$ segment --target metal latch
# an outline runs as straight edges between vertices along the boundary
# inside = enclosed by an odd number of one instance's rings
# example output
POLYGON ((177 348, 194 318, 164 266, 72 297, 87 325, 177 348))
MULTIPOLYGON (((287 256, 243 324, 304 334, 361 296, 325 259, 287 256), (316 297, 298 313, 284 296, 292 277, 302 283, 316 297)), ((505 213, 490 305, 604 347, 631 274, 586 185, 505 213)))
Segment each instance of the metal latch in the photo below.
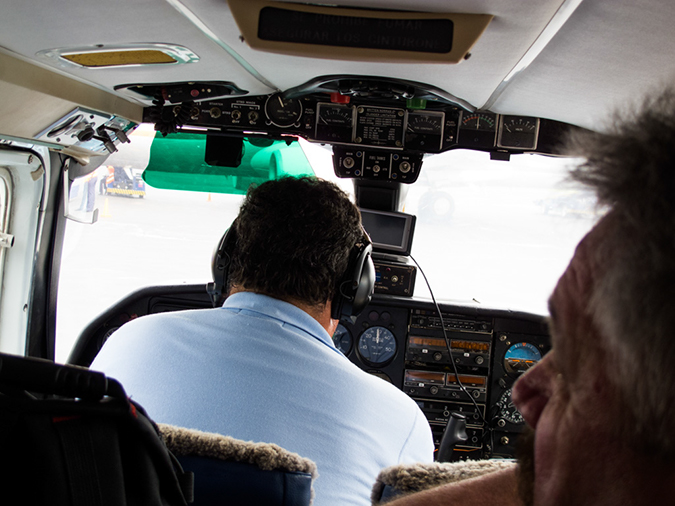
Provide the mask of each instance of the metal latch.
POLYGON ((0 232, 0 248, 9 248, 13 247, 14 243, 14 236, 10 234, 0 232))

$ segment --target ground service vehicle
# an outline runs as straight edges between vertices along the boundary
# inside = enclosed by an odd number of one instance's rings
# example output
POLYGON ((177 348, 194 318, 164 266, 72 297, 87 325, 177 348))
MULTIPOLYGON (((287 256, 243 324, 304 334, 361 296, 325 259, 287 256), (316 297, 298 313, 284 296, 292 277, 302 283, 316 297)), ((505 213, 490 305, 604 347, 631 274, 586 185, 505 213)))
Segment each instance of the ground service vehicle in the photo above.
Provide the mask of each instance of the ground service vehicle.
POLYGON ((99 193, 128 196, 136 196, 140 198, 145 197, 145 184, 142 179, 142 172, 128 166, 124 167, 118 166, 107 166, 99 181, 99 193))
POLYGON ((371 305, 354 322, 344 321, 333 340, 356 365, 391 382, 419 402, 438 441, 453 410, 467 414, 469 440, 455 449, 455 458, 511 457, 523 420, 509 399, 513 381, 547 352, 546 299, 580 239, 598 217, 564 178, 571 161, 559 156, 558 144, 570 128, 602 129, 610 113, 675 77, 675 39, 671 28, 675 4, 656 0, 485 0, 333 2, 329 5, 249 0, 162 0, 99 2, 72 0, 39 4, 2 0, 0 55, 0 351, 88 366, 105 339, 124 322, 143 314, 211 306, 207 292, 212 248, 235 214, 242 195, 250 184, 285 174, 312 174, 334 180, 354 196, 376 245, 377 286, 371 305), (82 189, 109 165, 144 168, 144 199, 115 199, 97 191, 92 205, 81 205, 82 189), (560 205, 570 193, 585 203, 581 213, 560 205), (443 330, 432 292, 443 314, 443 330))

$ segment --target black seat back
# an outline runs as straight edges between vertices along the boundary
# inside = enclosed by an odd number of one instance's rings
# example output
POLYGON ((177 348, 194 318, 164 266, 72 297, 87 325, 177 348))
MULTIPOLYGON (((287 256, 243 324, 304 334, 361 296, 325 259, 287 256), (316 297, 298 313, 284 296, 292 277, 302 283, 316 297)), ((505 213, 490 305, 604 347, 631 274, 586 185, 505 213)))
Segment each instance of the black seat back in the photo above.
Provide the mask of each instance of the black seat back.
POLYGON ((19 497, 21 504, 65 506, 183 506, 190 502, 192 490, 191 475, 183 473, 177 461, 167 449, 155 425, 140 406, 129 400, 119 382, 102 374, 79 367, 59 365, 49 361, 9 355, 0 353, 0 484, 7 497, 19 497))

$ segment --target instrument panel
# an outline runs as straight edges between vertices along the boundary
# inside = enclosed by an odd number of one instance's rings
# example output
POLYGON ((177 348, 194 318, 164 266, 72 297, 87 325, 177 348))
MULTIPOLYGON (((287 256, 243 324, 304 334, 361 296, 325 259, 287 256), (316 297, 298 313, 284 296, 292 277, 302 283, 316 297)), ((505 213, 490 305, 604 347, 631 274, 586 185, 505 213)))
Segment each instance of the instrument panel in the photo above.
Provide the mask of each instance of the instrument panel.
MULTIPOLYGON (((562 129, 570 126, 554 121, 531 117, 500 115, 488 112, 469 112, 462 108, 440 101, 427 101, 422 105, 413 101, 343 97, 339 99, 327 93, 316 93, 298 98, 288 98, 281 91, 270 95, 223 98, 192 103, 184 128, 199 127, 229 135, 254 135, 275 137, 298 136, 311 141, 364 149, 386 150, 416 153, 437 153, 456 148, 466 148, 507 153, 530 151, 553 154, 562 129)), ((146 107, 143 120, 151 123, 157 112, 151 107, 146 107)), ((177 118, 181 113, 181 105, 169 105, 177 118)))
POLYGON ((452 412, 460 412, 467 417, 467 440, 454 448, 453 460, 481 459, 494 457, 511 458, 515 457, 515 441, 526 424, 511 399, 511 388, 520 375, 538 363, 550 348, 550 342, 543 318, 533 315, 442 306, 442 320, 431 304, 403 298, 376 295, 373 302, 354 324, 343 322, 333 341, 350 360, 363 369, 389 381, 415 400, 429 421, 437 448, 452 412), (344 346, 344 333, 350 334, 357 344, 374 339, 388 350, 380 360, 367 359, 359 350, 361 343, 352 348, 344 346), (375 338, 382 335, 382 329, 388 329, 387 337, 375 338))
MULTIPOLYGON (((442 321, 432 303, 395 295, 375 294, 371 303, 355 321, 342 321, 333 337, 336 347, 352 362, 365 371, 393 384, 415 400, 428 419, 437 447, 449 418, 454 410, 467 416, 467 441, 455 447, 453 458, 459 460, 497 457, 512 458, 515 454, 515 442, 525 423, 511 400, 511 389, 516 379, 540 360, 551 347, 543 317, 522 313, 441 304, 442 321)), ((212 307, 204 285, 180 285, 168 287, 151 287, 135 292, 101 315, 84 330, 69 359, 70 363, 87 367, 105 341, 116 329, 134 316, 171 311, 212 307)))

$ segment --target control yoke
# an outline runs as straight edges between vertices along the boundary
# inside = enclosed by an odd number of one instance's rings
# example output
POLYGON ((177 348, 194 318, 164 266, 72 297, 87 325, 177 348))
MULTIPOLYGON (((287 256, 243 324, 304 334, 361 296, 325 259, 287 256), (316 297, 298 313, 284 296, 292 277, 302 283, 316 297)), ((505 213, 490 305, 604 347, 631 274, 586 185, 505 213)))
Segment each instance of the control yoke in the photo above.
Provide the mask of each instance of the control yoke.
POLYGON ((448 462, 452 461, 453 450, 457 444, 467 441, 468 437, 466 431, 466 416, 458 412, 452 412, 442 437, 437 457, 437 462, 448 462))

